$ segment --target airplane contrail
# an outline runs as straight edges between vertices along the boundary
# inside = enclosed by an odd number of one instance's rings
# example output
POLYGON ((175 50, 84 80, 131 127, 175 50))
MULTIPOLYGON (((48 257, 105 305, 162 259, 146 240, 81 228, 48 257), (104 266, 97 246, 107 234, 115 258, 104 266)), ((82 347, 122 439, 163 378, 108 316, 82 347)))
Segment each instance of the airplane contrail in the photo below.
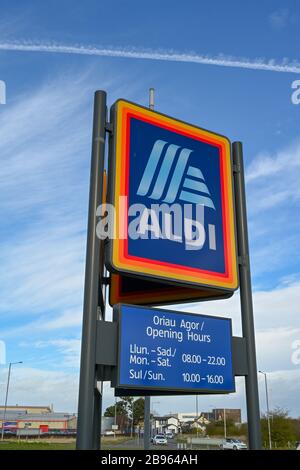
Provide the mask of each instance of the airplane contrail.
POLYGON ((261 70, 273 72, 290 73, 300 74, 300 63, 296 61, 289 61, 285 59, 280 63, 272 59, 256 59, 254 60, 241 58, 237 58, 223 55, 213 56, 190 53, 181 53, 173 51, 144 50, 136 48, 113 48, 78 45, 68 45, 53 43, 15 42, 0 42, 0 50, 9 51, 50 53, 73 54, 108 57, 112 57, 147 60, 166 61, 192 63, 244 69, 261 70))

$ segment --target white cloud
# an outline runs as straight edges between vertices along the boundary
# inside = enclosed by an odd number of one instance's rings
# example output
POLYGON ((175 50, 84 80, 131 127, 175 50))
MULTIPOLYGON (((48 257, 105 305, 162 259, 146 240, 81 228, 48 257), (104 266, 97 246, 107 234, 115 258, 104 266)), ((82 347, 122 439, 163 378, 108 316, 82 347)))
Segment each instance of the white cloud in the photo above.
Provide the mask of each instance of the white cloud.
POLYGON ((300 198, 300 188, 299 184, 300 170, 300 141, 298 140, 285 148, 273 154, 265 153, 257 155, 247 169, 246 174, 246 178, 248 193, 250 215, 270 209, 274 209, 278 211, 284 206, 289 208, 299 202, 300 198))
POLYGON ((269 22, 273 29, 274 29, 278 31, 282 30, 287 26, 290 21, 291 16, 289 10, 286 8, 282 8, 273 12, 269 15, 269 22))
POLYGON ((61 364, 65 367, 79 368, 80 354, 80 349, 81 341, 78 339, 73 339, 66 338, 62 339, 39 340, 34 343, 27 343, 26 346, 31 348, 33 347, 39 350, 44 350, 50 349, 53 353, 53 348, 60 357, 61 364))
MULTIPOLYGON (((29 368, 21 365, 13 367, 11 378, 9 397, 9 404, 30 405, 51 405, 53 402, 55 411, 77 412, 78 375, 69 373, 45 370, 34 368, 29 368)), ((6 382, 7 378, 7 369, 0 368, 0 383, 6 382)), ((4 387, 2 387, 1 394, 1 401, 4 402, 4 387)))
MULTIPOLYGON (((253 292, 253 297, 255 324, 258 331, 265 330, 271 328, 289 328, 293 325, 296 330, 300 322, 300 281, 289 284, 285 281, 283 285, 280 285, 273 289, 257 291, 253 292)), ((177 306, 171 307, 178 310, 185 310, 194 313, 213 314, 233 318, 234 334, 241 335, 240 314, 239 292, 229 299, 177 306)))
POLYGON ((84 267, 83 263, 85 239, 77 224, 67 217, 63 220, 60 216, 51 228, 45 221, 45 228, 41 228, 27 236, 20 233, 18 239, 11 244, 8 241, 2 245, 3 249, 7 246, 1 256, 2 265, 6 268, 1 277, 1 294, 0 308, 3 316, 18 314, 21 308, 26 312, 41 314, 58 308, 62 309, 80 306, 82 301, 84 267))
POLYGON ((1 191, 10 195, 6 198, 1 198, 1 210, 8 210, 14 215, 38 207, 42 213, 52 204, 60 202, 60 213, 72 204, 71 197, 79 189, 75 186, 81 181, 76 176, 76 172, 85 155, 85 150, 89 142, 89 113, 88 102, 84 78, 76 80, 68 77, 43 86, 34 92, 26 93, 16 98, 11 104, 6 106, 5 111, 0 116, 0 124, 1 128, 0 143, 1 156, 3 164, 0 170, 1 191))
POLYGON ((276 72, 291 73, 300 73, 300 66, 299 62, 293 61, 289 62, 285 60, 278 64, 273 58, 268 60, 262 59, 252 60, 248 58, 237 58, 220 54, 216 56, 202 55, 191 53, 180 53, 175 51, 151 50, 145 50, 137 48, 118 48, 99 47, 83 45, 67 45, 54 43, 25 41, 2 41, 0 44, 0 50, 9 51, 35 52, 44 53, 55 53, 85 55, 91 56, 112 57, 135 59, 166 61, 192 63, 244 69, 260 70, 276 72))
POLYGON ((295 216, 300 210, 300 188, 299 184, 300 174, 300 143, 299 139, 278 151, 261 153, 256 156, 246 170, 246 180, 248 209, 249 231, 251 246, 252 271, 256 279, 264 273, 272 271, 274 279, 284 271, 296 270, 295 261, 300 255, 299 239, 298 235, 300 228, 300 218, 295 216))
POLYGON ((252 180, 257 180, 264 177, 271 177, 275 175, 279 175, 282 176, 282 172, 299 170, 300 166, 300 141, 298 140, 287 147, 273 154, 267 153, 262 153, 257 155, 247 169, 246 175, 246 179, 249 184, 252 180))
MULTIPOLYGON (((257 355, 259 359, 259 368, 274 373, 279 370, 284 370, 288 375, 288 370, 293 370, 297 369, 292 361, 292 354, 294 350, 292 346, 294 341, 300 339, 300 325, 298 328, 286 327, 276 328, 272 327, 272 322, 270 322, 270 326, 268 329, 258 330, 256 335, 257 341, 257 355)), ((300 393, 300 386, 299 391, 300 393)))
MULTIPOLYGON (((299 389, 300 377, 300 368, 292 370, 280 370, 272 372, 268 374, 268 386, 270 406, 272 410, 278 407, 288 410, 293 417, 300 417, 299 395, 300 391, 299 389)), ((265 394, 263 378, 261 377, 260 381, 261 399, 261 409, 266 412, 265 394)))
POLYGON ((83 222, 83 214, 86 210, 88 172, 80 170, 89 150, 88 114, 86 86, 84 74, 80 79, 73 74, 72 80, 67 76, 45 85, 33 92, 23 94, 7 107, 0 117, 0 124, 2 131, 0 137, 0 150, 2 161, 0 172, 1 193, 0 206, 3 223, 0 258, 2 267, 0 278, 1 289, 0 313, 11 318, 21 311, 25 314, 52 312, 58 308, 62 310, 81 305, 85 234, 83 222))
POLYGON ((61 313, 52 315, 40 315, 36 320, 32 321, 26 322, 22 325, 18 326, 9 327, 6 329, 2 329, 1 334, 1 338, 5 339, 16 338, 26 335, 32 335, 37 336, 41 334, 48 334, 55 330, 60 331, 68 330, 68 329, 76 327, 80 327, 82 322, 82 310, 81 308, 77 310, 73 309, 64 311, 64 309, 61 313))

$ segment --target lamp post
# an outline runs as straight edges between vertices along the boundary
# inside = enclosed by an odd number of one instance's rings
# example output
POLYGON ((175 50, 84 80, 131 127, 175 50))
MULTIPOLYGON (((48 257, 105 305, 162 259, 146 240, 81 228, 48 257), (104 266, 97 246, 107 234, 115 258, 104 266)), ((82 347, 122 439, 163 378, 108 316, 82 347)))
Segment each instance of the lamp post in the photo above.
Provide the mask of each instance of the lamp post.
POLYGON ((195 419, 196 427, 196 434, 198 438, 198 420, 199 416, 198 403, 198 395, 196 395, 196 421, 195 419))
MULTIPOLYGON (((151 396, 145 396, 144 399, 144 450, 148 450, 150 449, 151 433, 151 428, 150 430, 151 425, 150 421, 151 407, 151 396)), ((150 88, 149 91, 149 108, 150 110, 154 110, 154 88, 150 88)))
POLYGON ((224 439, 228 438, 227 437, 227 430, 226 415, 226 408, 223 409, 224 419, 223 417, 224 421, 224 439))
POLYGON ((157 429, 153 427, 155 427, 154 410, 154 406, 155 404, 159 404, 161 402, 159 401, 151 401, 152 408, 151 415, 152 416, 151 423, 151 437, 153 437, 154 433, 153 434, 154 429, 157 429))
POLYGON ((267 411, 267 416, 268 428, 269 444, 269 448, 271 451, 272 447, 271 428, 270 420, 269 401, 268 387, 267 380, 267 373, 264 372, 259 370, 259 374, 260 372, 263 376, 264 374, 265 384, 266 401, 267 411))
POLYGON ((18 364, 22 364, 23 362, 24 361, 20 361, 18 362, 10 362, 9 364, 8 377, 7 384, 5 401, 3 418, 2 425, 2 434, 1 438, 3 441, 4 437, 4 428, 6 417, 7 406, 9 387, 10 381, 11 369, 12 365, 18 364))
POLYGON ((115 397, 115 402, 114 417, 114 436, 116 439, 116 433, 117 417, 117 397, 115 397))

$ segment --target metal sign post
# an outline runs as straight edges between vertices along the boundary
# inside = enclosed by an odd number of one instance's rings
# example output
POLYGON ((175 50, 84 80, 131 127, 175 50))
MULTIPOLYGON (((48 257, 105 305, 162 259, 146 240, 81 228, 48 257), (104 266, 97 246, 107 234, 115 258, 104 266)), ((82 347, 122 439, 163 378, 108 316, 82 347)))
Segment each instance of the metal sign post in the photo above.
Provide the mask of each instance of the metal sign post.
MULTIPOLYGON (((232 365, 235 376, 245 376, 249 438, 249 449, 261 449, 261 436, 253 311, 242 146, 241 142, 235 142, 232 147, 233 161, 232 167, 229 139, 222 136, 160 114, 153 111, 153 91, 150 96, 150 110, 124 100, 117 101, 111 110, 111 124, 106 123, 106 94, 103 90, 95 93, 86 262, 77 434, 77 449, 100 449, 102 390, 97 388, 97 381, 111 381, 116 387, 115 394, 145 397, 144 449, 148 449, 150 445, 150 395, 199 394, 199 387, 194 390, 184 385, 177 390, 178 385, 166 389, 151 387, 130 387, 125 380, 116 380, 121 368, 117 358, 121 348, 117 344, 118 322, 105 322, 105 300, 103 294, 103 286, 107 281, 103 274, 104 268, 104 242, 96 235, 97 209, 103 202, 105 141, 107 131, 112 134, 109 151, 109 202, 114 204, 116 213, 115 221, 121 221, 121 234, 125 230, 126 236, 107 241, 105 248, 105 262, 109 270, 119 275, 133 275, 137 280, 170 282, 172 286, 201 288, 229 296, 237 289, 240 281, 240 294, 243 338, 232 338, 232 365), (120 197, 127 198, 130 205, 139 201, 148 209, 152 200, 172 203, 179 198, 183 206, 187 201, 206 207, 207 236, 203 238, 202 252, 188 251, 186 246, 191 240, 182 238, 175 245, 172 237, 144 238, 139 241, 129 239, 127 206, 120 203, 120 197), (238 251, 239 281, 237 275, 236 239, 238 251), (156 241, 159 250, 154 251, 152 245, 156 241), (235 197, 235 214, 233 205, 235 197)), ((229 393, 233 388, 226 386, 219 388, 219 393, 229 393)), ((202 387, 202 393, 216 393, 209 387, 202 387)), ((184 215, 184 225, 193 221, 189 217, 184 215)))
POLYGON ((251 281, 249 251, 248 233, 246 203, 242 142, 233 142, 233 155, 235 186, 236 219, 237 229, 238 248, 239 262, 240 295, 243 336, 246 338, 246 344, 248 367, 248 372, 245 377, 246 385, 247 416, 248 420, 249 448, 255 450, 261 448, 261 435, 258 384, 258 379, 256 359, 255 338, 251 281))
MULTIPOLYGON (((150 424, 151 402, 151 397, 149 396, 145 396, 144 399, 144 450, 149 450, 150 448, 150 442, 151 438, 150 433, 150 424)), ((154 110, 154 88, 150 88, 149 91, 149 108, 150 110, 154 110)))
POLYGON ((102 292, 103 260, 103 242, 96 235, 96 211, 102 200, 105 144, 106 124, 106 93, 102 91, 96 91, 94 101, 93 135, 91 165, 90 187, 88 221, 86 261, 84 299, 81 356, 77 435, 77 449, 99 449, 100 445, 101 425, 101 414, 102 396, 97 387, 96 364, 96 333, 97 321, 101 314, 103 319, 105 306, 101 298, 102 292))
POLYGON ((145 396, 144 399, 145 399, 144 406, 144 450, 149 450, 150 448, 150 440, 151 438, 150 434, 151 422, 150 412, 151 404, 151 396, 145 396))

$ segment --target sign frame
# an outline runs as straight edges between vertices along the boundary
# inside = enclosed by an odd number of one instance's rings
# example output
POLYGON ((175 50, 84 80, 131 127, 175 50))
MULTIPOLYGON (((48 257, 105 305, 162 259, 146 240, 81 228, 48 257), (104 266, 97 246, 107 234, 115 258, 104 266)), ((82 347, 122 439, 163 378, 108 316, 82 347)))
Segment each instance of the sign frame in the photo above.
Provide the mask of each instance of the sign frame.
POLYGON ((230 347, 231 369, 231 374, 233 386, 232 390, 214 390, 202 388, 192 388, 170 387, 142 386, 136 384, 132 385, 125 385, 120 383, 121 363, 121 336, 123 316, 122 311, 122 307, 128 307, 139 310, 143 307, 135 305, 123 304, 116 304, 113 309, 113 320, 118 323, 117 354, 117 365, 114 378, 112 381, 112 386, 117 389, 140 391, 142 396, 143 393, 148 394, 155 392, 158 396, 160 391, 164 395, 180 394, 187 395, 218 395, 223 394, 225 395, 236 392, 236 388, 233 359, 233 345, 232 322, 231 318, 217 316, 213 315, 195 314, 187 312, 180 312, 169 309, 161 309, 148 307, 144 307, 156 312, 160 312, 164 314, 169 313, 185 316, 192 316, 196 319, 207 318, 228 321, 230 326, 230 347))
POLYGON ((111 121, 114 133, 110 137, 108 181, 108 202, 114 206, 116 210, 113 231, 118 234, 119 230, 123 231, 126 224, 122 218, 118 200, 119 196, 126 195, 126 191, 124 187, 128 180, 129 142, 129 119, 133 116, 138 119, 140 117, 150 123, 161 127, 166 126, 175 132, 188 133, 188 137, 192 137, 222 148, 221 158, 222 174, 220 180, 223 193, 222 202, 222 215, 224 238, 224 253, 227 275, 219 274, 185 266, 166 263, 162 263, 128 256, 128 246, 126 249, 126 240, 117 238, 107 240, 106 247, 105 262, 108 270, 114 273, 140 277, 151 280, 155 279, 166 283, 199 288, 221 289, 227 292, 233 292, 239 287, 237 253, 237 243, 233 180, 233 168, 231 150, 231 144, 228 138, 219 134, 157 112, 123 99, 118 99, 111 108, 111 121))
POLYGON ((157 283, 152 280, 138 279, 137 277, 125 276, 113 273, 111 272, 109 286, 109 303, 111 307, 119 303, 132 304, 134 303, 141 306, 157 306, 181 304, 188 301, 190 303, 223 299, 227 299, 233 296, 233 291, 225 291, 220 289, 202 288, 195 288, 184 286, 173 286, 169 283, 157 283), (127 282, 129 281, 133 283, 137 281, 142 281, 145 286, 152 283, 153 287, 151 290, 138 288, 130 293, 124 291, 124 287, 122 287, 125 277, 127 282), (155 283, 158 286, 155 288, 155 283))
MULTIPOLYGON (((108 341, 115 335, 117 343, 116 326, 111 322, 105 322, 105 301, 103 293, 107 280, 104 276, 104 267, 102 253, 104 246, 104 241, 96 236, 97 209, 101 204, 101 194, 103 187, 103 175, 104 169, 106 137, 109 133, 111 139, 113 130, 112 123, 107 121, 106 91, 96 90, 94 97, 94 106, 93 129, 88 222, 84 301, 80 377, 79 385, 78 418, 76 445, 77 450, 90 449, 99 449, 101 445, 101 425, 102 393, 97 386, 97 380, 107 381, 111 379, 115 362, 116 347, 108 341), (101 331, 110 332, 101 337, 101 331), (100 344, 96 341, 100 334, 101 339, 100 344)), ((260 417, 254 322, 248 235, 244 169, 242 142, 233 142, 232 149, 235 205, 236 209, 236 231, 238 252, 240 289, 240 300, 242 327, 242 337, 234 340, 237 371, 236 375, 244 376, 246 393, 249 447, 252 451, 261 449, 261 440, 260 417), (242 360, 239 365, 240 356, 242 360)), ((148 448, 147 441, 144 448, 148 448)), ((149 409, 147 405, 147 414, 149 409)))

